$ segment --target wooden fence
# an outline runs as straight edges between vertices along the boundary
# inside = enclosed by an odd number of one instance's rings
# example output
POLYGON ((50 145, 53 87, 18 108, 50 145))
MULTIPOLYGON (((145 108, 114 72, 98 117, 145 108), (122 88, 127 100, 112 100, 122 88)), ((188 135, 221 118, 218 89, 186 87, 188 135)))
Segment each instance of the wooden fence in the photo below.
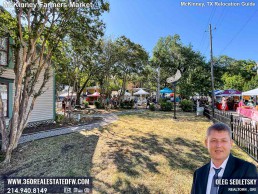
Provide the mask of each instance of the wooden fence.
POLYGON ((218 111, 216 110, 214 113, 214 117, 212 117, 212 111, 209 107, 205 107, 204 110, 204 115, 214 122, 221 122, 226 124, 231 127, 233 137, 232 137, 235 143, 246 152, 254 159, 258 162, 258 129, 256 124, 254 125, 250 123, 247 124, 243 122, 241 118, 235 117, 231 114, 226 112, 218 111))

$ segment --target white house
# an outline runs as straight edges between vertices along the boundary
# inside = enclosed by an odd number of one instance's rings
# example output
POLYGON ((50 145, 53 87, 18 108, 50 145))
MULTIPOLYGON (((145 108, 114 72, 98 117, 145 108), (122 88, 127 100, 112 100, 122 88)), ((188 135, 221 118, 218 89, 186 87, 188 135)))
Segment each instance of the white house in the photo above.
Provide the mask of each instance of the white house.
MULTIPOLYGON (((7 122, 12 115, 13 101, 15 89, 14 86, 14 81, 15 76, 13 68, 14 67, 13 58, 13 54, 10 46, 12 43, 12 38, 0 38, 0 66, 4 67, 5 71, 0 75, 0 91, 3 99, 4 105, 4 109, 7 122)), ((28 126, 40 123, 52 122, 55 118, 55 84, 54 73, 52 69, 51 76, 49 80, 46 84, 45 92, 37 98, 34 108, 29 117, 28 122, 28 126)), ((36 85, 36 90, 40 85, 40 81, 36 85)), ((43 75, 40 76, 43 77, 43 75)))

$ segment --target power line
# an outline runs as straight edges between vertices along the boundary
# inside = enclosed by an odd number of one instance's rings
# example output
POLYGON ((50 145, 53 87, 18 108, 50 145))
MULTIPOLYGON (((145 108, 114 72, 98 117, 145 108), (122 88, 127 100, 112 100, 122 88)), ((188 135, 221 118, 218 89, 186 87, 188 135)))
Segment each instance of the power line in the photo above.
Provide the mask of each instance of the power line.
MULTIPOLYGON (((209 22, 210 24, 214 16, 216 11, 216 7, 213 7, 213 8, 210 15, 206 25, 205 24, 205 29, 209 24, 209 22)), ((199 46, 200 49, 199 50, 201 51, 203 47, 204 43, 206 39, 206 31, 207 33, 206 29, 203 33, 202 38, 200 44, 200 48, 199 46)))
POLYGON ((218 19, 216 24, 215 25, 218 30, 220 26, 223 22, 227 13, 226 11, 225 13, 226 7, 224 7, 220 15, 219 19, 218 19))
POLYGON ((235 39, 242 31, 253 17, 255 15, 258 10, 255 10, 253 14, 251 15, 240 29, 235 35, 234 37, 233 35, 233 37, 223 49, 220 53, 219 55, 221 55, 227 48, 235 39))
POLYGON ((212 28, 210 23, 209 25, 210 41, 210 56, 211 70, 211 74, 212 90, 212 117, 214 117, 214 105, 215 107, 214 101, 215 97, 214 90, 214 74, 213 59, 213 54, 212 39, 212 28))

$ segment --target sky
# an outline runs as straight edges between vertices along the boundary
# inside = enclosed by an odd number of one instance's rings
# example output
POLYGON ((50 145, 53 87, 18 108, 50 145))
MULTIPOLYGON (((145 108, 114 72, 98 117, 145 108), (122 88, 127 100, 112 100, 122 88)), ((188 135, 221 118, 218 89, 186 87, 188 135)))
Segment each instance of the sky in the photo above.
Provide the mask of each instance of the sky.
MULTIPOLYGON (((199 51, 206 57, 206 61, 210 59, 209 23, 212 25, 213 41, 213 55, 216 57, 221 55, 225 55, 237 59, 250 59, 258 62, 258 2, 253 6, 208 6, 208 1, 201 0, 193 1, 187 1, 195 3, 200 2, 204 3, 205 7, 195 6, 180 6, 183 1, 175 0, 107 0, 110 4, 110 11, 103 14, 102 19, 106 25, 105 36, 110 37, 114 39, 124 35, 134 42, 143 46, 151 57, 153 49, 159 38, 179 34, 184 45, 192 45, 194 50, 199 51)), ((238 2, 241 4, 242 1, 234 0, 233 2, 238 2)), ((0 0, 0 5, 2 5, 4 0, 0 0)), ((217 2, 231 2, 227 0, 217 2)), ((248 3, 253 1, 244 1, 248 3)), ((210 0, 211 3, 216 1, 210 0)))
MULTIPOLYGON (((258 2, 253 6, 241 6, 237 7, 229 6, 208 6, 207 1, 200 0, 188 2, 201 2, 205 3, 205 7, 191 6, 180 6, 183 1, 175 0, 109 0, 110 6, 110 12, 103 15, 103 19, 106 24, 105 36, 115 38, 124 35, 132 41, 141 45, 148 51, 151 57, 154 46, 160 37, 164 37, 171 35, 179 34, 184 45, 192 45, 194 50, 199 50, 209 61, 210 57, 210 47, 209 24, 212 24, 212 29, 213 39, 213 55, 216 57, 220 55, 226 55, 236 59, 250 59, 258 62, 258 2)), ((232 2, 225 0, 221 2, 232 2)), ((243 2, 234 0, 233 2, 243 2)))

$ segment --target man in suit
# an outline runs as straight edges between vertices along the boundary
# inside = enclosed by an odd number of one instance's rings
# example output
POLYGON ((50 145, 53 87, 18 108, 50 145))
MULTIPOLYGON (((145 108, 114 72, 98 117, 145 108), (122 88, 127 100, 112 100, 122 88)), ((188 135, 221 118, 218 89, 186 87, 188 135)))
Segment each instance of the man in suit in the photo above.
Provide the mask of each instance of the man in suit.
MULTIPOLYGON (((232 137, 232 133, 230 129, 226 124, 218 123, 214 124, 207 129, 205 144, 211 157, 211 161, 207 164, 200 168, 195 171, 194 174, 192 189, 191 194, 234 194, 247 193, 249 192, 237 191, 231 192, 229 188, 234 188, 231 186, 217 186, 213 184, 214 179, 222 177, 223 178, 237 179, 258 178, 257 171, 255 165, 235 157, 230 153, 233 143, 232 137)), ((256 188, 257 191, 250 192, 248 193, 257 194, 258 192, 258 188, 256 188)))

